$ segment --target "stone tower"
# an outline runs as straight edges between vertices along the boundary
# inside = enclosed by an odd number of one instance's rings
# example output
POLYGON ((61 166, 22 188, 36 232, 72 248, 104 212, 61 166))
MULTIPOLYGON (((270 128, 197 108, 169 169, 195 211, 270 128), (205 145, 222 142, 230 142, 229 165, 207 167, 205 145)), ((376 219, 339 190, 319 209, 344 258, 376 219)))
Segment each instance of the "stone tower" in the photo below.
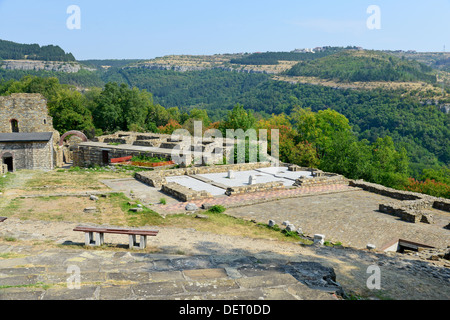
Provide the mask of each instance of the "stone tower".
POLYGON ((8 96, 4 96, 0 97, 0 133, 6 133, 19 132, 23 133, 44 132, 54 132, 53 119, 48 115, 47 100, 40 94, 33 94, 18 93, 8 96))

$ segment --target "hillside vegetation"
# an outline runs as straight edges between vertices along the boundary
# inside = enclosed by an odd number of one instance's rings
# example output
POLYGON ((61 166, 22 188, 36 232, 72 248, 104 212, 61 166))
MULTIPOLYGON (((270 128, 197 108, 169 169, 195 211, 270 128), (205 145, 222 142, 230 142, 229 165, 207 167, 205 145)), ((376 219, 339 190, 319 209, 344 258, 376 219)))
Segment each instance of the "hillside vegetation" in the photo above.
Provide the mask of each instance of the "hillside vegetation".
POLYGON ((238 58, 231 59, 230 62, 234 64, 251 65, 276 65, 280 63, 280 61, 306 61, 318 59, 347 49, 354 49, 354 47, 349 47, 345 48, 341 47, 324 47, 322 51, 314 52, 271 52, 259 53, 247 54, 242 57, 238 58))
POLYGON ((45 46, 41 46, 37 44, 21 44, 10 41, 0 40, 0 60, 8 60, 6 59, 19 60, 23 59, 32 60, 55 61, 75 61, 74 57, 71 53, 67 53, 62 49, 58 46, 50 45, 45 46))
POLYGON ((295 76, 307 76, 318 77, 324 79, 331 79, 350 82, 363 81, 423 81, 429 83, 436 83, 436 76, 432 68, 416 61, 401 59, 385 53, 377 51, 356 51, 353 50, 341 52, 318 59, 299 63, 285 73, 286 75, 295 76))

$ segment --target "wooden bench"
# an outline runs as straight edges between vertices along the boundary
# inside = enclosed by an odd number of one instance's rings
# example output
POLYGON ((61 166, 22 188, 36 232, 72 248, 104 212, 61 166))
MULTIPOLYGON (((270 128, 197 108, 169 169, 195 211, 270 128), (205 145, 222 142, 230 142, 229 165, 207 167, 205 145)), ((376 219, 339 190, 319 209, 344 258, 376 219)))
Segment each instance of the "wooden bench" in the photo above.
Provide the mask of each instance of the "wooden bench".
POLYGON ((79 226, 72 230, 74 231, 85 232, 85 244, 88 246, 99 246, 104 244, 104 233, 113 234, 122 234, 129 235, 129 249, 142 249, 146 248, 147 242, 147 236, 156 236, 159 231, 157 230, 128 229, 111 228, 95 227, 91 227, 79 226), (139 235, 140 237, 140 242, 138 243, 135 238, 139 235))
POLYGON ((4 222, 7 218, 8 217, 0 217, 0 222, 4 222))

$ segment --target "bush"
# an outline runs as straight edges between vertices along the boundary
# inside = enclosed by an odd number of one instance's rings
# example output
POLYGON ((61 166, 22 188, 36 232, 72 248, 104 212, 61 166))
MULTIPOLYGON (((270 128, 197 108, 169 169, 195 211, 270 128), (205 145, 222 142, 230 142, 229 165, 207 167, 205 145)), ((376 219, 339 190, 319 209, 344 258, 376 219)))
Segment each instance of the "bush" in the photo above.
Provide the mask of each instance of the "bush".
POLYGON ((215 205, 211 207, 208 211, 214 213, 223 213, 226 209, 226 208, 220 205, 215 205))
POLYGON ((405 190, 415 192, 427 194, 432 196, 446 198, 450 198, 450 185, 442 182, 438 182, 433 179, 427 179, 424 181, 420 181, 413 179, 415 178, 410 178, 408 184, 404 188, 405 190))

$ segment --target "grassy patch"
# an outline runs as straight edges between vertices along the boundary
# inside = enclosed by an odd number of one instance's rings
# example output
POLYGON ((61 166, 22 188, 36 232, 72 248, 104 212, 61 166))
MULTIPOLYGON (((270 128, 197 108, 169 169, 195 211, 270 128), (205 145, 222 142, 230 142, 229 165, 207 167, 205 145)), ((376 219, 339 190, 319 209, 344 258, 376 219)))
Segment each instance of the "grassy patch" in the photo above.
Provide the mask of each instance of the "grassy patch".
POLYGON ((10 252, 6 252, 8 253, 0 253, 0 259, 9 259, 22 258, 27 256, 27 255, 10 252))
POLYGON ((38 283, 23 285, 8 285, 0 286, 0 289, 15 288, 43 288, 44 290, 48 290, 53 285, 42 283, 44 282, 36 282, 38 283))
POLYGON ((11 180, 13 179, 14 174, 8 173, 7 173, 3 175, 0 175, 0 192, 3 192, 6 187, 11 180))

